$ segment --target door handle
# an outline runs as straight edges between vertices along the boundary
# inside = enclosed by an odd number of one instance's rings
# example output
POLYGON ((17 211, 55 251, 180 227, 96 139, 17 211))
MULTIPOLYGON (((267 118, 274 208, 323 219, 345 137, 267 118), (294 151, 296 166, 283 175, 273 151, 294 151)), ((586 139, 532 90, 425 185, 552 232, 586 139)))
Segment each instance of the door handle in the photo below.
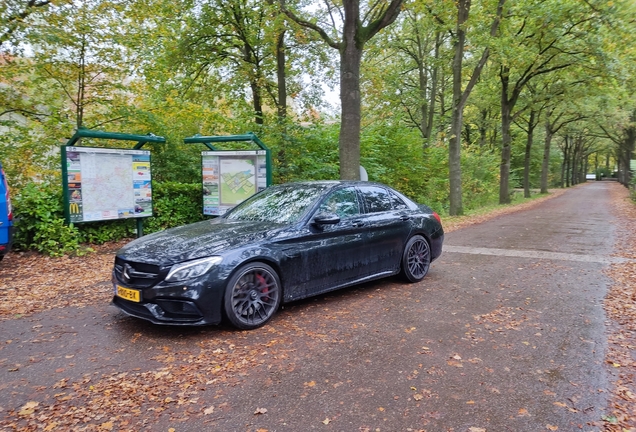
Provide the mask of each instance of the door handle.
POLYGON ((407 215, 401 215, 399 220, 406 221, 411 219, 411 216, 407 215))
POLYGON ((354 227, 361 227, 365 225, 364 221, 357 220, 359 221, 353 221, 352 224, 354 227))

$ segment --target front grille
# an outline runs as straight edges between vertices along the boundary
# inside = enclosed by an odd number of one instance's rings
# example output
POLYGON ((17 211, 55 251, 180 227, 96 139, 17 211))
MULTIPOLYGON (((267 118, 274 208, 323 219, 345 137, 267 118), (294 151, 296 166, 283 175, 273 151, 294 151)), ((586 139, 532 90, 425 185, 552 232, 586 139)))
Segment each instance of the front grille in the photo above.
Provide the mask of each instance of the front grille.
POLYGON ((120 298, 115 296, 113 299, 113 303, 126 312, 131 315, 142 318, 151 320, 155 317, 153 315, 144 304, 136 303, 124 300, 120 298))
POLYGON ((155 265, 125 261, 116 256, 114 271, 117 280, 128 287, 139 288, 141 289, 150 287, 158 283, 161 279, 160 275, 161 271, 160 267, 155 265))
POLYGON ((185 301, 161 300, 156 303, 136 303, 124 300, 116 296, 113 299, 113 303, 122 310, 128 314, 136 317, 149 320, 156 323, 195 323, 202 320, 203 316, 194 303, 185 301))
POLYGON ((177 300, 157 299, 156 302, 163 312, 163 315, 169 318, 182 319, 198 320, 202 318, 202 314, 193 302, 177 300))

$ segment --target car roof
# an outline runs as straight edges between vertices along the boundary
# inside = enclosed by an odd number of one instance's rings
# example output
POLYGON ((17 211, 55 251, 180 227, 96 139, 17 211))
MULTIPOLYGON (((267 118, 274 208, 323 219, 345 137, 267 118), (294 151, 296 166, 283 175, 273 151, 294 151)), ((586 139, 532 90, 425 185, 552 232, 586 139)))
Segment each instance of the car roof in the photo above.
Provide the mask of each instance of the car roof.
POLYGON ((314 181, 302 181, 285 183, 274 185, 274 186, 297 185, 305 185, 309 186, 313 185, 332 186, 344 185, 355 186, 360 186, 369 185, 386 187, 391 188, 388 186, 380 183, 358 180, 316 180, 314 181))

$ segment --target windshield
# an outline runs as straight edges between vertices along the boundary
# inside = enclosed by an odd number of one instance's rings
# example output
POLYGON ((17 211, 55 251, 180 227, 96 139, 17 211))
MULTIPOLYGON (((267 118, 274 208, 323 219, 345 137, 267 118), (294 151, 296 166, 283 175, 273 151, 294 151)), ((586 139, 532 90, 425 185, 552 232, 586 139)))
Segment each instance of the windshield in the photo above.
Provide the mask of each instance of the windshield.
POLYGON ((323 193, 331 185, 325 184, 289 184, 268 188, 240 204, 228 213, 225 217, 230 220, 253 221, 257 221, 281 223, 293 223, 298 221, 307 210, 323 193))

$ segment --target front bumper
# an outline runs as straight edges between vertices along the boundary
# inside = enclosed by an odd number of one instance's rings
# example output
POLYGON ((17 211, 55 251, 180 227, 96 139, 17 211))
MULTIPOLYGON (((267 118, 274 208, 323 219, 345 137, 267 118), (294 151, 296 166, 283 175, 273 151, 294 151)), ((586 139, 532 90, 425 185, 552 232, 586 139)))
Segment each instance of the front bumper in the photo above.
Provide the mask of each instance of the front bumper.
POLYGON ((149 321, 155 324, 172 325, 210 325, 219 324, 222 320, 223 287, 221 283, 209 283, 209 278, 202 277, 179 285, 165 285, 163 282, 151 287, 141 289, 123 284, 113 274, 113 282, 115 294, 112 300, 112 304, 128 315, 149 321), (135 302, 116 295, 117 285, 125 288, 140 291, 140 302, 135 302))

